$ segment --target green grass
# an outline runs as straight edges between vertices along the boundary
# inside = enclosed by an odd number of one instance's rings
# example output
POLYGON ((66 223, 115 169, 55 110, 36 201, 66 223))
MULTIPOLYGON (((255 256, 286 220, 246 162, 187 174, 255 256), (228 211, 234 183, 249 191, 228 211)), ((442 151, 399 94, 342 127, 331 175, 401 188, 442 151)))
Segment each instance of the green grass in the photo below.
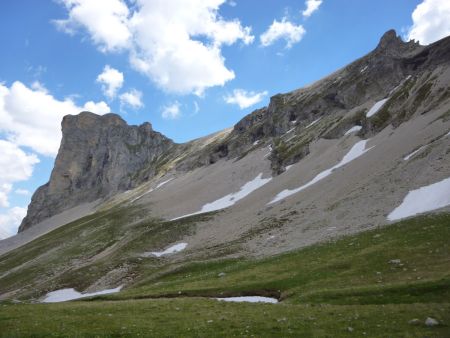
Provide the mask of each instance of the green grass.
MULTIPOLYGON (((450 214, 420 216, 392 225, 264 259, 218 259, 208 260, 204 257, 192 262, 184 261, 160 263, 155 259, 136 261, 136 277, 133 283, 119 293, 80 301, 56 304, 24 304, 0 303, 0 336, 87 336, 221 336, 285 336, 344 337, 352 335, 374 337, 450 337, 450 214), (238 295, 260 295, 277 297, 282 301, 278 304, 229 304, 207 298, 238 295), (431 328, 424 325, 426 317, 436 318, 441 324, 431 328), (422 323, 414 326, 408 322, 416 317, 422 323)), ((136 227, 153 231, 130 241, 106 260, 133 259, 133 254, 149 244, 145 238, 152 237, 158 242, 170 241, 166 238, 157 238, 165 227, 177 229, 170 235, 192 231, 192 225, 203 219, 194 217, 179 223, 156 223, 151 226, 144 222, 138 222, 136 227)), ((88 273, 84 271, 76 279, 88 273)), ((0 261, 3 265, 5 255, 0 261)))
POLYGON ((76 302, 53 304, 23 305, 0 305, 0 337, 85 337, 234 337, 376 337, 448 337, 449 332, 448 327, 443 325, 428 329, 424 324, 412 325, 408 323, 411 319, 418 318, 423 322, 427 316, 441 319, 448 318, 450 306, 445 304, 385 305, 366 305, 362 306, 346 305, 325 305, 317 306, 305 304, 301 305, 285 304, 234 304, 202 299, 181 299, 142 300, 106 302, 76 302))

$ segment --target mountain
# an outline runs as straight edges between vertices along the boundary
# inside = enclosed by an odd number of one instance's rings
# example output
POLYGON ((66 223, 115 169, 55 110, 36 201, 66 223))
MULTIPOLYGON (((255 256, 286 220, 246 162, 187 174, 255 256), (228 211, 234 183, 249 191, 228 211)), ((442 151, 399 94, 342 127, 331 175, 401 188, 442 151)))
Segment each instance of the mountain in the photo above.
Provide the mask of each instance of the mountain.
MULTIPOLYGON (((202 320, 219 309, 209 303, 182 297, 269 296, 283 302, 290 311, 283 316, 293 321, 293 313, 303 313, 298 303, 327 304, 333 313, 349 313, 353 310, 341 306, 355 306, 379 336, 385 334, 377 327, 395 317, 403 331, 415 328, 407 322, 420 315, 414 311, 420 308, 441 320, 439 309, 450 309, 443 299, 448 299, 448 237, 450 177, 450 36, 427 46, 402 41, 394 31, 387 31, 373 51, 330 75, 306 87, 272 97, 268 106, 255 110, 231 128, 182 144, 177 144, 152 129, 151 125, 129 126, 116 114, 98 116, 87 112, 65 117, 62 123, 63 138, 49 182, 36 191, 18 235, 0 242, 0 299, 43 300, 48 292, 69 288, 88 296, 103 292, 121 292, 92 301, 92 307, 109 306, 102 299, 115 300, 123 305, 138 299, 146 299, 134 306, 146 306, 160 297, 164 316, 172 316, 174 311, 168 298, 179 298, 172 304, 189 304, 196 308, 202 320), (386 304, 386 318, 377 317, 378 304, 386 304)), ((272 308, 270 318, 281 326, 276 310, 272 308)), ((324 320, 332 316, 321 308, 318 315, 324 320)), ((187 328, 194 319, 183 310, 187 328)), ((230 313, 240 310, 230 305, 230 313)), ((445 337, 445 324, 440 332, 445 337)))

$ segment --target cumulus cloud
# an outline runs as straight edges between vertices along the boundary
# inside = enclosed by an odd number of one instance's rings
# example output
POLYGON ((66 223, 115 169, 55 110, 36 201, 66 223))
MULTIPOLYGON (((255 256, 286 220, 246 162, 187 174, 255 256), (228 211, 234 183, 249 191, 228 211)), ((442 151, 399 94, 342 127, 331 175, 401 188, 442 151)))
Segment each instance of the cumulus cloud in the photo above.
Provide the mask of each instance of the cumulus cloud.
POLYGON ((104 0, 100 1, 84 0, 59 0, 66 8, 68 12, 68 19, 53 20, 58 29, 70 34, 74 34, 80 27, 87 29, 93 41, 103 52, 121 50, 130 46, 131 34, 128 25, 128 21, 130 13, 129 9, 123 0, 104 0))
POLYGON ((9 141, 0 139, 0 150, 1 148, 0 157, 0 207, 9 207, 8 196, 12 189, 12 184, 19 181, 24 181, 31 177, 33 171, 34 165, 38 163, 39 161, 38 157, 34 154, 27 154, 15 144, 9 141))
POLYGON ((180 117, 181 115, 180 107, 180 103, 177 101, 175 101, 175 102, 169 105, 163 107, 162 112, 162 117, 165 119, 176 119, 180 117))
POLYGON ((270 27, 260 36, 260 41, 262 46, 266 47, 271 45, 275 42, 280 39, 284 39, 286 42, 286 48, 291 48, 294 44, 299 42, 302 38, 306 32, 302 25, 297 25, 287 20, 286 16, 280 21, 274 20, 270 27))
POLYGON ((31 193, 29 190, 25 189, 18 188, 20 189, 16 189, 15 192, 16 194, 24 196, 28 196, 32 194, 31 193))
POLYGON ((9 209, 4 213, 0 214, 0 239, 4 239, 12 236, 17 233, 17 230, 22 220, 26 214, 26 209, 19 207, 14 207, 9 209))
POLYGON ((302 15, 306 18, 310 16, 316 11, 317 11, 322 3, 322 0, 306 0, 305 5, 306 5, 306 9, 302 11, 302 15))
POLYGON ((234 104, 239 105, 240 109, 244 109, 262 101, 262 100, 268 93, 267 91, 259 92, 254 92, 252 91, 248 92, 242 89, 235 89, 232 95, 228 95, 224 97, 225 102, 229 104, 234 104))
POLYGON ((130 91, 124 93, 119 96, 121 107, 129 106, 130 107, 136 109, 142 108, 143 107, 142 96, 142 92, 139 91, 135 89, 131 89, 130 91))
POLYGON ((447 36, 450 35, 450 2, 447 0, 425 0, 416 7, 412 14, 413 25, 411 27, 408 34, 408 39, 413 39, 418 41, 422 44, 429 44, 447 36))
POLYGON ((56 21, 57 25, 67 32, 72 33, 82 26, 87 31, 96 45, 106 52, 124 47, 128 50, 132 67, 149 77, 158 86, 166 91, 180 93, 194 93, 201 95, 206 88, 224 84, 235 77, 234 72, 226 67, 221 46, 234 44, 239 41, 249 45, 254 39, 250 27, 243 27, 239 20, 227 20, 219 15, 219 8, 227 0, 137 0, 133 2, 133 12, 129 10, 125 2, 120 0, 111 0, 98 2, 86 0, 62 0, 68 11, 68 19, 56 21), (117 37, 113 32, 123 32, 117 37), (109 24, 101 24, 102 20, 109 24), (98 14, 99 20, 94 20, 98 14))
POLYGON ((70 99, 59 100, 55 98, 43 88, 34 87, 35 89, 30 88, 17 80, 8 88, 5 84, 0 84, 0 131, 6 134, 9 141, 19 146, 25 146, 29 147, 39 154, 50 156, 55 156, 58 150, 61 138, 60 124, 64 115, 71 114, 75 115, 84 110, 89 110, 98 114, 103 114, 111 112, 109 106, 103 101, 97 103, 92 101, 86 102, 83 107, 79 107, 70 99))
POLYGON ((101 83, 104 95, 111 99, 116 96, 118 90, 122 87, 124 80, 123 73, 113 68, 108 65, 107 64, 104 68, 102 73, 98 75, 96 81, 101 83))

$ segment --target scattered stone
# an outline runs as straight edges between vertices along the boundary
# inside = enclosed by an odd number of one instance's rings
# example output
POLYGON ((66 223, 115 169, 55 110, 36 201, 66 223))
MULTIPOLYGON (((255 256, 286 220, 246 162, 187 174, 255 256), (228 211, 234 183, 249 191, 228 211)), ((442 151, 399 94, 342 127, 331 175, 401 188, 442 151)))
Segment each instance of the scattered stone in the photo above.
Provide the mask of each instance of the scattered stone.
POLYGON ((399 259, 393 259, 389 261, 389 264, 401 264, 401 260, 399 259))
POLYGON ((225 274, 227 273, 221 272, 218 274, 218 277, 222 277, 221 278, 227 275, 225 274))
POLYGON ((439 322, 435 319, 431 317, 428 317, 425 321, 425 325, 429 327, 431 327, 439 325, 439 322))
POLYGON ((351 327, 349 327, 346 329, 350 332, 353 332, 355 330, 351 327))
POLYGON ((377 238, 381 237, 381 234, 377 234, 373 236, 373 238, 377 238))
POLYGON ((421 323, 419 319, 416 318, 411 320, 408 322, 410 325, 419 325, 421 323))

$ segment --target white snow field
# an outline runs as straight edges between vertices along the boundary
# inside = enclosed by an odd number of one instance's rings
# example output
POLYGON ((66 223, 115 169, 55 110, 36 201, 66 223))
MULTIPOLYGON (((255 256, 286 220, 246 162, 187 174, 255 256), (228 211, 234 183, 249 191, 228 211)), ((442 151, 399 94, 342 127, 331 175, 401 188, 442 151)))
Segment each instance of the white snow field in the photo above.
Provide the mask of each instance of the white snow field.
POLYGON ((383 105, 387 102, 389 98, 385 98, 385 99, 379 101, 374 104, 371 109, 367 112, 366 117, 368 118, 376 114, 383 105))
POLYGON ((183 250, 187 247, 188 243, 179 243, 170 247, 163 251, 159 252, 150 252, 143 254, 147 257, 151 255, 154 256, 159 257, 172 254, 179 252, 183 250))
POLYGON ((405 160, 403 161, 407 161, 411 158, 416 154, 423 150, 427 146, 423 146, 414 151, 409 154, 403 158, 405 160))
POLYGON ((450 178, 448 178, 427 186, 425 186, 415 190, 409 191, 401 204, 390 213, 387 217, 388 220, 393 221, 412 216, 444 207, 450 205, 450 178))
POLYGON ((275 203, 301 191, 305 189, 323 179, 328 176, 336 169, 343 166, 348 163, 359 157, 372 148, 366 149, 366 144, 369 140, 362 140, 355 144, 350 150, 337 165, 334 166, 321 172, 317 175, 309 182, 297 188, 290 190, 291 189, 286 189, 277 194, 275 198, 268 203, 268 205, 275 203))
POLYGON ((207 204, 203 205, 200 211, 195 212, 171 219, 171 220, 175 220, 198 214, 214 211, 226 208, 231 206, 251 193, 269 182, 273 177, 266 178, 262 178, 263 173, 261 173, 253 179, 242 186, 238 192, 231 193, 219 199, 207 204))
POLYGON ((355 125, 357 126, 354 126, 351 128, 346 132, 345 133, 344 135, 346 135, 356 132, 360 131, 362 128, 362 126, 361 126, 355 125))
POLYGON ((216 300, 230 302, 241 302, 260 303, 271 303, 273 304, 278 303, 278 300, 274 298, 258 296, 243 296, 239 297, 235 297, 219 298, 215 298, 216 300))
POLYGON ((78 292, 72 288, 68 288, 50 292, 47 294, 42 302, 45 303, 49 303, 62 302, 82 298, 100 295, 115 293, 119 292, 123 286, 118 287, 113 289, 108 289, 96 292, 90 293, 85 293, 85 294, 78 292))

